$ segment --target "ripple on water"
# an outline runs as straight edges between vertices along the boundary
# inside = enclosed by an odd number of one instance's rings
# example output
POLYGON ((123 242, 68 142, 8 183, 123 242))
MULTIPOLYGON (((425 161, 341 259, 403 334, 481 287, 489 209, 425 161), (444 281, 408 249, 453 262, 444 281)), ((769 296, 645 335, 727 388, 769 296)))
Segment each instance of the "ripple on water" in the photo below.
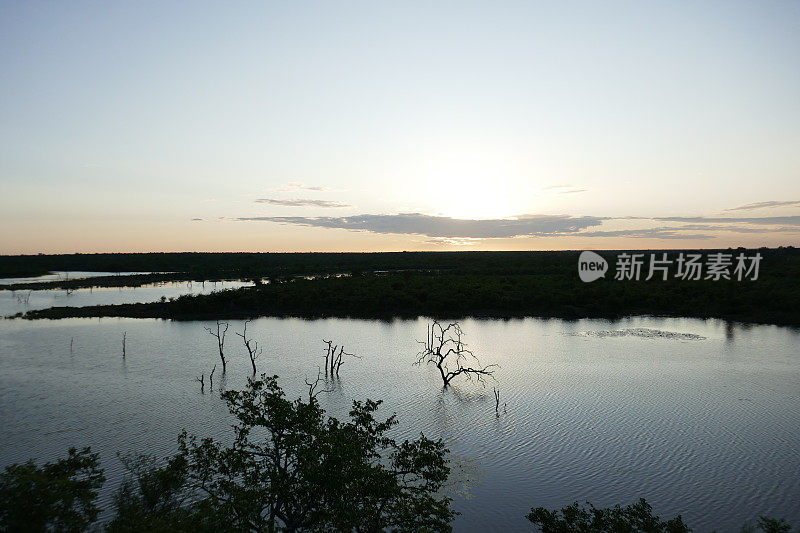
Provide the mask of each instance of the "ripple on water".
POLYGON ((696 334, 665 331, 656 329, 644 328, 627 328, 618 330, 601 330, 582 332, 585 336, 601 338, 612 337, 634 337, 656 339, 683 340, 705 340, 706 337, 696 334))
MULTIPOLYGON (((305 378, 314 376, 324 360, 323 338, 346 344, 347 351, 364 357, 347 361, 338 380, 328 380, 319 401, 332 416, 346 417, 354 399, 384 399, 378 417, 399 416, 394 435, 401 439, 424 435, 443 439, 452 452, 453 476, 448 490, 462 515, 455 521, 455 531, 530 531, 524 516, 533 505, 555 508, 586 499, 598 505, 628 504, 644 496, 662 517, 681 513, 696 531, 733 530, 755 515, 767 512, 800 523, 798 438, 800 434, 800 360, 796 353, 800 334, 785 328, 755 327, 729 332, 705 321, 640 319, 634 321, 470 320, 462 323, 471 347, 484 363, 501 365, 487 387, 460 381, 444 392, 434 367, 412 366, 426 321, 397 321, 261 319, 248 324, 248 330, 265 348, 258 370, 278 376, 289 397, 306 396, 305 378), (493 386, 500 390, 501 413, 495 413, 493 386)), ((125 472, 116 454, 144 451, 161 457, 175 451, 179 430, 229 439, 231 418, 217 394, 201 394, 195 378, 218 362, 215 341, 202 328, 209 323, 106 319, 36 322, 0 321, 0 466, 34 457, 48 461, 64 455, 68 446, 90 445, 99 452, 109 480, 100 498, 108 518, 113 489, 125 472), (119 342, 127 331, 128 355, 122 362, 119 342)), ((242 388, 251 371, 243 348, 230 335, 227 388, 242 388)), ((242 321, 231 321, 231 332, 241 331, 242 321)))

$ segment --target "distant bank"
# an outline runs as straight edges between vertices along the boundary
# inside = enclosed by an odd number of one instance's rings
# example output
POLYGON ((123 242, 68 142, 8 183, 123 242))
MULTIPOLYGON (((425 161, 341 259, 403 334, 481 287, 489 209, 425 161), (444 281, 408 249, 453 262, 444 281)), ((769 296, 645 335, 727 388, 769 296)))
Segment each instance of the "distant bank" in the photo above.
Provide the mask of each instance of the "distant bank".
POLYGON ((31 276, 39 270, 147 271, 172 273, 73 280, 75 286, 132 286, 146 282, 189 279, 254 279, 257 286, 197 296, 183 296, 172 301, 74 308, 60 307, 28 312, 25 318, 51 318, 111 316, 179 319, 227 319, 266 316, 389 318, 419 316, 461 317, 468 316, 516 317, 530 316, 571 318, 643 315, 684 316, 800 326, 800 249, 790 248, 747 250, 655 251, 599 252, 609 262, 609 271, 601 278, 587 284, 578 277, 578 252, 428 252, 317 254, 211 254, 189 253, 163 254, 111 254, 52 256, 0 256, 0 272, 31 276), (661 259, 663 252, 672 264, 682 254, 702 255, 711 273, 710 257, 719 254, 731 263, 726 268, 728 277, 700 275, 698 280, 658 271, 648 280, 648 259, 661 259), (735 275, 736 256, 754 257, 757 252, 761 256, 757 280, 735 275), (624 253, 643 260, 641 276, 614 279, 624 253))

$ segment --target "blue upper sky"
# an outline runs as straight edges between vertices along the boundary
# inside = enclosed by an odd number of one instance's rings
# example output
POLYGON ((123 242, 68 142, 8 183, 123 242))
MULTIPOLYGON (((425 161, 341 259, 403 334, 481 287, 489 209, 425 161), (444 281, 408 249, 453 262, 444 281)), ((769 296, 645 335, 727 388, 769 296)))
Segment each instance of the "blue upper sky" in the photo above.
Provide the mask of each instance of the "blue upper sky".
POLYGON ((0 2, 0 253, 180 250, 330 250, 644 248, 800 245, 800 1, 640 2, 254 2, 250 3, 154 2, 0 2))

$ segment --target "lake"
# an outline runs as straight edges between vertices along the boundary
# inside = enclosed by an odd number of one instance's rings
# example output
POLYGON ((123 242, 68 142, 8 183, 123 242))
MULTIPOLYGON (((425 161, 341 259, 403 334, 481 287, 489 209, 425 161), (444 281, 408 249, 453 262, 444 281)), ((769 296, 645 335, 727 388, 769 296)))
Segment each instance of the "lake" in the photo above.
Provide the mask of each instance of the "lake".
POLYGON ((162 298, 173 298, 183 295, 207 294, 211 292, 254 285, 251 281, 177 281, 155 283, 134 287, 98 287, 69 290, 58 289, 36 290, 0 290, 0 318, 31 310, 65 306, 74 307, 131 303, 143 303, 156 301, 162 298))
POLYGON ((106 272, 84 271, 52 271, 50 273, 38 276, 28 277, 0 278, 0 286, 21 283, 42 283, 56 281, 61 281, 83 279, 106 276, 125 276, 145 274, 151 274, 154 272, 106 272))
MULTIPOLYGON (((759 514, 782 516, 800 525, 800 338, 800 331, 784 327, 736 325, 714 320, 639 317, 622 320, 461 320, 465 341, 482 362, 501 365, 487 388, 461 381, 444 392, 435 368, 413 366, 428 320, 260 319, 248 324, 248 332, 264 346, 258 371, 277 375, 290 398, 308 394, 304 379, 313 379, 324 362, 325 338, 362 357, 346 359, 339 379, 318 397, 331 416, 345 417, 353 399, 383 399, 378 415, 399 415, 395 436, 413 438, 419 434, 444 439, 453 453, 455 508, 462 513, 454 523, 456 531, 531 531, 524 516, 532 506, 560 507, 586 499, 599 506, 632 503, 644 496, 663 518, 680 513, 695 531, 732 531, 759 514), (496 417, 492 386, 498 386, 504 406, 496 417)), ((90 445, 99 452, 109 480, 100 500, 110 515, 110 493, 123 474, 117 452, 173 453, 180 430, 226 440, 231 419, 223 402, 207 386, 204 394, 195 379, 219 363, 215 340, 203 328, 214 323, 108 318, 47 321, 2 320, 0 326, 0 466, 28 459, 50 460, 65 455, 67 447, 90 445), (122 334, 126 334, 127 357, 122 360, 122 334)), ((224 381, 215 373, 215 387, 242 388, 251 370, 240 337, 243 321, 232 321, 225 344, 230 364, 224 381)))

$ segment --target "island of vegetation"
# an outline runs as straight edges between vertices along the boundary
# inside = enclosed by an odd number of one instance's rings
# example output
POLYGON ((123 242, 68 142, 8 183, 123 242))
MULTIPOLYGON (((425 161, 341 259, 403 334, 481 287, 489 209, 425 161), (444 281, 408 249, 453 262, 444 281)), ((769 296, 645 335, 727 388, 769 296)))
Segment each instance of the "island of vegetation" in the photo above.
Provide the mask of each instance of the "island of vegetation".
MULTIPOLYGON (((761 254, 758 279, 684 279, 670 275, 665 281, 659 274, 648 281, 646 263, 639 279, 615 280, 615 257, 623 252, 600 252, 609 262, 607 275, 590 283, 582 282, 577 274, 579 252, 451 252, 247 254, 234 253, 114 254, 0 257, 0 272, 28 275, 56 270, 133 271, 163 272, 159 274, 120 276, 5 286, 6 290, 89 287, 94 286, 135 286, 156 281, 240 279, 252 281, 254 286, 149 303, 54 308, 25 312, 24 318, 113 317, 163 318, 181 320, 251 318, 265 316, 387 318, 424 316, 473 317, 505 317, 612 318, 635 315, 681 316, 800 326, 796 303, 800 297, 800 250, 790 247, 778 249, 698 251, 693 253, 761 254)), ((662 251, 626 252, 661 255, 662 251)), ((672 258, 683 251, 669 250, 672 258)))

